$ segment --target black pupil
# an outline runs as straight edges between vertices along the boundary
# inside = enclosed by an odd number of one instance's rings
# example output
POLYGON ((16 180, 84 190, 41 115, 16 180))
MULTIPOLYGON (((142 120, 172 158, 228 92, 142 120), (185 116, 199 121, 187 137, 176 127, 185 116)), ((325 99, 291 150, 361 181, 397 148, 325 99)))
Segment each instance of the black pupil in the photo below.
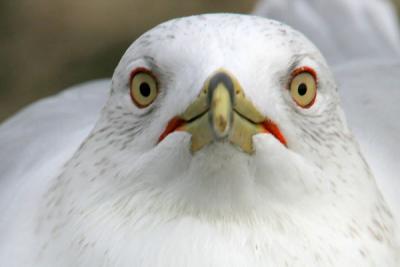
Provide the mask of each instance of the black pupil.
POLYGON ((307 85, 303 83, 301 83, 298 87, 298 92, 300 96, 304 96, 307 92, 307 85))
POLYGON ((144 82, 145 83, 141 83, 139 88, 140 90, 141 95, 145 97, 149 97, 151 93, 151 89, 148 83, 144 82))

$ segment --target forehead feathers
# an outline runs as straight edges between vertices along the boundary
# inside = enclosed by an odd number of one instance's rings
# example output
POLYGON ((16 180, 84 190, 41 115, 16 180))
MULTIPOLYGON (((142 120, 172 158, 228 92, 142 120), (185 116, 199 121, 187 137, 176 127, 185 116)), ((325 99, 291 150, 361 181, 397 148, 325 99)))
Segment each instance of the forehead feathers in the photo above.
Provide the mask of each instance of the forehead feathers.
MULTIPOLYGON (((280 69, 279 66, 285 66, 295 59, 295 55, 308 55, 323 62, 318 49, 300 33, 279 22, 255 16, 226 14, 209 14, 176 19, 163 23, 144 34, 132 44, 125 54, 117 68, 114 77, 114 82, 126 82, 127 76, 131 70, 133 62, 142 59, 155 71, 160 70, 160 75, 164 76, 180 74, 180 79, 186 79, 184 74, 190 72, 187 76, 202 78, 209 75, 218 68, 225 67, 240 79, 240 75, 245 75, 244 69, 260 72, 270 71, 272 66, 277 66, 273 69, 280 69)), ((242 80, 246 80, 244 76, 242 80)))

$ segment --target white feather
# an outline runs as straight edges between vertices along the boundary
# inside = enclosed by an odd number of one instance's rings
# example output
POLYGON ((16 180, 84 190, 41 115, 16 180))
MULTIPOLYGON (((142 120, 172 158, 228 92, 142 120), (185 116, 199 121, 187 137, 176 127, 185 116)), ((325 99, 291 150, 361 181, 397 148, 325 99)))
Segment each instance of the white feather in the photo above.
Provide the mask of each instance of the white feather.
POLYGON ((399 80, 400 76, 400 61, 366 61, 352 63, 335 68, 335 72, 339 85, 339 91, 341 95, 343 106, 345 110, 349 124, 361 146, 362 151, 373 171, 384 196, 389 202, 396 215, 400 220, 400 196, 399 192, 400 186, 400 107, 399 103, 400 99, 399 80))

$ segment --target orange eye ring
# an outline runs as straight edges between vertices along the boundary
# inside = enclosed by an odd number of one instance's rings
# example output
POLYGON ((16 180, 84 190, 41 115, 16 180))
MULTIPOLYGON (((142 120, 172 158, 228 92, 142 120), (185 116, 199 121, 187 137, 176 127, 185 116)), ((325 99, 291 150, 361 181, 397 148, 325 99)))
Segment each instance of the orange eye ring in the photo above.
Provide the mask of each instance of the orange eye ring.
POLYGON ((158 95, 158 83, 151 71, 145 68, 138 68, 131 72, 130 81, 130 92, 131 98, 134 103, 137 107, 142 109, 147 107, 152 104, 158 95))
POLYGON ((310 108, 315 102, 317 94, 317 87, 318 85, 316 72, 312 68, 305 66, 306 67, 301 67, 293 71, 289 85, 289 91, 294 102, 299 106, 306 109, 310 108))

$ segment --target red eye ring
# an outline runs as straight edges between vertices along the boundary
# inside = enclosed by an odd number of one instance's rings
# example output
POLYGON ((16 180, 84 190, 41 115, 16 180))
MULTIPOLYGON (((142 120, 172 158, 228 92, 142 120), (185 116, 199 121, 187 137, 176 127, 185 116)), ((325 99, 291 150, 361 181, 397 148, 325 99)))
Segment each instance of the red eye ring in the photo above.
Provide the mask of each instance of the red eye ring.
POLYGON ((317 75, 316 71, 312 68, 308 66, 303 66, 295 69, 291 74, 291 80, 297 75, 305 72, 310 73, 314 78, 317 84, 318 81, 317 76, 317 75))
POLYGON ((317 75, 316 71, 312 68, 307 66, 303 66, 296 69, 292 72, 289 84, 288 85, 288 89, 294 102, 300 107, 306 109, 310 108, 315 103, 317 95, 318 82, 317 75), (309 74, 307 75, 301 75, 303 74, 309 74), (302 88, 299 87, 302 86, 302 88))
MULTIPOLYGON (((132 79, 134 78, 136 74, 141 73, 145 73, 153 77, 153 79, 157 81, 156 77, 155 76, 152 72, 152 71, 144 67, 139 67, 135 69, 131 72, 129 82, 130 85, 132 83, 132 79)), ((158 83, 157 84, 158 86, 158 83)))

